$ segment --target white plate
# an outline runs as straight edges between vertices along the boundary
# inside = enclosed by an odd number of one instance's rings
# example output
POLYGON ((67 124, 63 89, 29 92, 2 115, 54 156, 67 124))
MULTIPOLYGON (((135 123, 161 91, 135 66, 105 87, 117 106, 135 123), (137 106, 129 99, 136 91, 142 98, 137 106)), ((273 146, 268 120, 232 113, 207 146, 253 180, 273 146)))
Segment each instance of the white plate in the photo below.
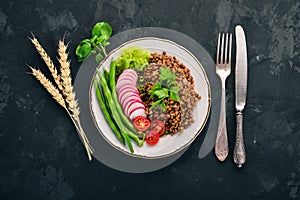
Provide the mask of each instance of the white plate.
POLYGON ((192 143, 200 133, 204 127, 209 115, 211 101, 210 96, 210 86, 204 69, 201 64, 196 58, 196 57, 183 47, 169 40, 150 37, 146 37, 129 41, 120 46, 112 51, 99 66, 100 70, 108 69, 112 58, 116 59, 120 56, 120 52, 123 48, 127 48, 130 46, 142 47, 151 51, 161 53, 164 51, 169 55, 176 56, 185 66, 189 68, 194 79, 195 83, 195 89, 201 97, 193 111, 194 121, 195 121, 190 127, 186 129, 180 134, 176 134, 172 136, 168 135, 161 138, 155 146, 148 146, 145 141, 144 147, 139 147, 133 142, 134 153, 130 153, 130 150, 119 141, 114 134, 107 123, 100 108, 96 98, 93 80, 91 80, 89 95, 90 101, 90 110, 96 126, 99 132, 107 142, 117 149, 131 156, 133 156, 152 159, 164 157, 172 155, 180 151, 192 143))

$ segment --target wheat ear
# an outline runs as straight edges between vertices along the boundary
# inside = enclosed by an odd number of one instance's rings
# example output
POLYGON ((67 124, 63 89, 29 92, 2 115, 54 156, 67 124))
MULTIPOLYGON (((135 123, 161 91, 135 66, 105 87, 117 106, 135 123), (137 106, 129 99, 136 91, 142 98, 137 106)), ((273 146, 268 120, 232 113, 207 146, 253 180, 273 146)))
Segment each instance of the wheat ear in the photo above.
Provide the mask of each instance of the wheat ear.
POLYGON ((59 91, 45 76, 40 70, 35 69, 32 67, 30 67, 32 74, 44 87, 48 92, 67 112, 71 118, 76 128, 79 133, 83 138, 83 141, 87 149, 88 153, 89 160, 91 160, 91 155, 90 155, 92 152, 91 148, 87 143, 87 139, 85 135, 83 137, 82 132, 83 134, 84 132, 81 126, 80 121, 76 121, 72 116, 72 115, 67 108, 65 101, 62 95, 59 91))
POLYGON ((84 144, 90 160, 91 160, 91 158, 92 150, 87 137, 86 136, 83 129, 82 129, 79 117, 80 111, 78 103, 76 99, 76 95, 74 91, 73 92, 72 80, 70 72, 70 63, 68 60, 67 47, 62 40, 59 41, 58 50, 59 58, 58 60, 60 64, 61 77, 63 88, 62 92, 66 99, 67 104, 69 111, 71 111, 72 115, 70 115, 75 121, 78 127, 79 127, 78 132, 82 139, 84 144))
POLYGON ((44 49, 38 41, 33 34, 33 38, 29 38, 42 58, 46 64, 59 90, 62 91, 63 89, 60 78, 60 76, 53 63, 51 59, 48 55, 44 49))
MULTIPOLYGON (((71 115, 68 109, 67 108, 67 104, 66 106, 65 101, 62 95, 57 88, 53 85, 51 81, 47 79, 43 73, 39 70, 32 68, 34 67, 29 66, 32 71, 32 75, 36 77, 36 78, 44 87, 48 92, 68 113, 71 117, 71 115)), ((79 129, 79 127, 75 123, 77 129, 79 129)), ((72 119, 74 122, 73 118, 72 119)))
POLYGON ((72 80, 70 72, 70 63, 68 60, 67 47, 61 39, 59 42, 58 52, 59 56, 58 62, 59 61, 61 67, 60 69, 61 73, 61 77, 63 88, 63 93, 66 98, 66 102, 67 100, 69 110, 72 112, 75 117, 78 117, 80 113, 80 112, 77 100, 76 99, 76 95, 74 91, 73 92, 72 80))
POLYGON ((35 76, 35 77, 44 87, 59 104, 66 109, 66 106, 65 101, 62 95, 57 88, 53 85, 51 81, 49 81, 41 71, 33 68, 34 67, 30 67, 31 71, 32 71, 32 75, 35 76))

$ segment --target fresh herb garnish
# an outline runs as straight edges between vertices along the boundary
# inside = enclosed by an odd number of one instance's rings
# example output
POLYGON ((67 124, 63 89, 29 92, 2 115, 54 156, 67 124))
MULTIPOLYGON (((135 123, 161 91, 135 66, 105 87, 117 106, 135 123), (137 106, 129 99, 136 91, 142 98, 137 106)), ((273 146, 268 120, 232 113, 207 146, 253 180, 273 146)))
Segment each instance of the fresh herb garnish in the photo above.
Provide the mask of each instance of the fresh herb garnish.
POLYGON ((153 86, 150 91, 150 98, 155 98, 159 99, 152 104, 152 108, 156 108, 160 106, 163 111, 167 110, 166 109, 166 106, 164 102, 164 99, 169 97, 173 100, 179 102, 180 98, 178 93, 181 89, 177 86, 173 86, 176 82, 176 75, 169 69, 165 67, 161 67, 160 70, 160 82, 153 86))
POLYGON ((160 81, 162 85, 164 85, 169 88, 175 83, 176 83, 176 77, 175 73, 174 73, 169 69, 165 67, 161 67, 160 70, 160 81))
POLYGON ((99 22, 94 25, 94 26, 92 30, 92 37, 89 39, 83 39, 77 47, 75 52, 78 57, 78 62, 83 62, 88 56, 92 54, 96 54, 95 58, 97 63, 100 63, 107 54, 105 48, 107 46, 110 44, 107 40, 109 39, 112 33, 112 29, 110 25, 108 23, 104 22, 99 22))

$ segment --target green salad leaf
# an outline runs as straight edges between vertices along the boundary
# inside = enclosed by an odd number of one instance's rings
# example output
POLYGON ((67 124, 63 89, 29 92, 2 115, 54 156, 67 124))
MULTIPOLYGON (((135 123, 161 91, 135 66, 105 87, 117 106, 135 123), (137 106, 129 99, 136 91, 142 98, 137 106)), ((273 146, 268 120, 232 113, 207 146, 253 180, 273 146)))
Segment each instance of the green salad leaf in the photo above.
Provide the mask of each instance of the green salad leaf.
POLYGON ((117 60, 116 62, 117 70, 116 74, 117 76, 122 73, 122 71, 129 68, 134 69, 138 71, 140 71, 145 67, 148 65, 148 61, 150 57, 150 51, 139 47, 131 46, 132 47, 124 48, 125 49, 121 50, 121 54, 117 60))

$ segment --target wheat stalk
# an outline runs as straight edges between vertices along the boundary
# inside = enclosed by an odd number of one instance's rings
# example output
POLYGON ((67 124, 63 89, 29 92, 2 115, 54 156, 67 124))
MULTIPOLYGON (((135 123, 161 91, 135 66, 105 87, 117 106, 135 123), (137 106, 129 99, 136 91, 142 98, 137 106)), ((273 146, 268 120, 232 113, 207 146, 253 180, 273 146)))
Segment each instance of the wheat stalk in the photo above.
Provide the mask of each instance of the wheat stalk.
POLYGON ((92 152, 88 139, 85 134, 81 126, 80 120, 79 117, 80 111, 79 107, 78 102, 76 99, 76 95, 73 89, 70 68, 70 61, 68 61, 68 58, 67 47, 62 40, 59 41, 58 50, 59 58, 58 60, 60 64, 61 79, 62 81, 63 88, 62 92, 66 99, 68 109, 72 114, 69 116, 74 119, 76 123, 79 128, 78 132, 82 139, 85 146, 90 160, 90 153, 93 153, 92 152))
POLYGON ((58 75, 57 71, 53 63, 50 58, 34 36, 32 39, 30 39, 45 62, 49 69, 57 85, 57 87, 54 86, 51 81, 49 81, 41 71, 29 66, 32 72, 32 75, 36 77, 36 78, 52 96, 66 111, 70 117, 75 126, 77 131, 83 142, 88 155, 89 160, 92 160, 91 154, 93 154, 93 151, 91 147, 84 131, 81 125, 79 116, 80 112, 79 106, 76 97, 75 93, 73 90, 72 81, 70 71, 70 62, 68 61, 67 46, 64 45, 63 41, 60 41, 58 50, 59 56, 59 60, 61 67, 60 72, 61 70, 61 75, 58 75))
POLYGON ((35 37, 33 34, 33 38, 29 38, 42 58, 46 64, 59 90, 61 91, 63 90, 60 78, 60 76, 57 71, 51 59, 48 55, 44 49, 35 37))

